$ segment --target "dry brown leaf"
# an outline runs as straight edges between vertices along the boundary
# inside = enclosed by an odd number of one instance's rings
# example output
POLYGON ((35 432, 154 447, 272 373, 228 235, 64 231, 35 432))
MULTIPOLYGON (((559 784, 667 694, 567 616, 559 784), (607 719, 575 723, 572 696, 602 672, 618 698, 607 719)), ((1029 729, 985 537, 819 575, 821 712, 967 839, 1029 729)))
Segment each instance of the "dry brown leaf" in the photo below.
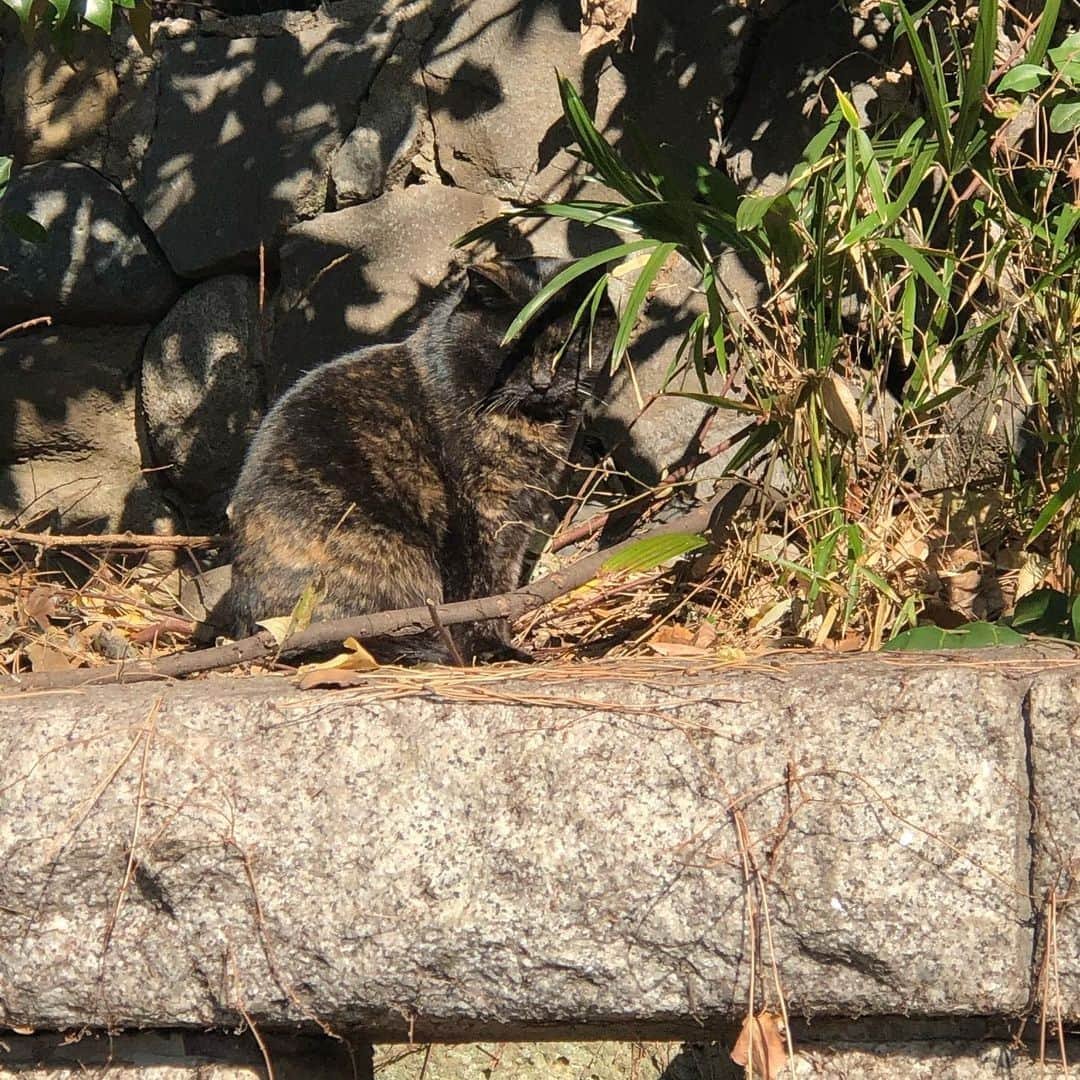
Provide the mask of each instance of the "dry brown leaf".
POLYGON ((361 672, 344 669, 322 669, 304 672, 297 677, 295 684, 299 689, 304 690, 323 688, 345 688, 363 684, 366 678, 361 672))
POLYGON ((579 53, 584 55, 609 42, 616 41, 620 38, 628 22, 636 12, 637 0, 581 0, 581 14, 579 53))
POLYGON ((702 649, 706 649, 713 645, 717 637, 717 632, 714 626, 708 622, 702 622, 699 626, 694 636, 692 643, 702 649))
POLYGON ((36 643, 26 646, 25 651, 35 672, 51 672, 68 670, 73 666, 61 651, 46 644, 36 643))
POLYGON ((862 433, 862 415, 855 397, 846 380, 834 371, 830 371, 821 382, 821 397, 829 421, 845 436, 853 437, 862 433))
POLYGON ((664 624, 649 640, 649 644, 662 643, 691 644, 694 639, 694 634, 687 627, 676 624, 664 624))
POLYGON ((49 627, 51 617, 56 613, 57 591, 47 586, 38 586, 31 591, 23 603, 23 612, 25 617, 32 620, 45 632, 49 627))
POLYGON ((328 660, 320 662, 303 665, 299 668, 301 674, 317 671, 333 671, 344 670, 361 672, 374 670, 380 665, 369 652, 352 636, 344 640, 343 644, 348 652, 338 654, 328 660))
POLYGON ((773 1080, 780 1075, 788 1059, 786 1043, 784 1038, 782 1020, 776 1015, 763 1011, 755 1018, 747 1017, 730 1056, 735 1063, 745 1068, 749 1063, 750 1040, 753 1035, 753 1070, 755 1077, 760 1077, 764 1080, 773 1080))
POLYGON ((699 646, 686 643, 668 643, 651 641, 647 643, 649 648, 658 655, 666 657, 699 657, 705 655, 707 650, 699 646))

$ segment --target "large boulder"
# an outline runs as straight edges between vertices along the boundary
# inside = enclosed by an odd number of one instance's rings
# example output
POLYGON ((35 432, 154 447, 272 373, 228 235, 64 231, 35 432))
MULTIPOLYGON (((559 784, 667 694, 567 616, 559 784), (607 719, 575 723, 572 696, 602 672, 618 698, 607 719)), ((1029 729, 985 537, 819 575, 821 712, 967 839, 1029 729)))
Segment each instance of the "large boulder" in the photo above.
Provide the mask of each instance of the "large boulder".
POLYGON ((127 19, 117 18, 109 37, 96 32, 75 35, 63 54, 51 45, 44 30, 30 44, 19 35, 7 43, 2 83, 3 119, 0 125, 0 148, 23 165, 50 159, 79 162, 95 169, 126 192, 130 189, 154 127, 156 96, 154 92, 155 59, 137 46, 127 19))
POLYGON ((453 240, 468 229, 499 212, 498 201, 433 183, 390 191, 369 203, 317 217, 291 229, 281 250, 282 280, 276 301, 277 317, 270 364, 272 394, 279 394, 302 373, 342 353, 362 345, 403 338, 419 324, 445 277, 451 262, 453 240))
POLYGON ((439 167, 459 186, 517 201, 557 198, 582 189, 582 171, 569 149, 573 141, 563 119, 555 76, 557 70, 581 90, 604 132, 620 140, 631 118, 656 142, 663 141, 693 162, 709 160, 719 107, 733 86, 737 61, 752 21, 743 8, 689 0, 676 5, 644 4, 635 18, 630 50, 611 57, 607 48, 582 57, 579 50, 581 9, 577 0, 564 0, 548 5, 523 5, 513 0, 456 0, 445 35, 430 45, 424 59, 424 79, 433 123, 439 167))
POLYGON ((142 363, 141 400, 152 455, 157 465, 167 467, 159 479, 178 492, 196 517, 212 520, 222 515, 248 444, 265 410, 266 398, 261 321, 256 284, 246 277, 232 275, 208 280, 186 292, 148 337, 142 363))
POLYGON ((144 323, 164 314, 180 289, 176 278, 148 230, 122 194, 95 170, 76 163, 46 162, 16 171, 0 204, 3 213, 27 214, 47 230, 42 242, 32 243, 8 229, 0 229, 0 265, 6 267, 0 292, 0 321, 12 322, 48 314, 61 323, 144 323))
POLYGON ((0 370, 9 373, 6 393, 0 397, 0 519, 22 525, 48 523, 64 531, 115 531, 122 528, 144 533, 158 530, 171 515, 143 471, 146 465, 137 435, 135 379, 147 326, 99 329, 64 327, 0 341, 0 370))
POLYGON ((325 209, 330 158, 354 124, 357 105, 395 40, 395 22, 380 15, 379 3, 357 0, 315 12, 295 13, 290 20, 275 16, 208 20, 186 34, 164 39, 159 54, 157 119, 152 141, 143 159, 135 200, 177 270, 192 277, 254 259, 261 242, 273 247, 290 224, 325 209))
POLYGON ((724 126, 721 149, 726 168, 734 180, 750 190, 762 185, 767 191, 778 188, 798 161, 807 142, 816 134, 825 118, 828 81, 834 81, 864 108, 871 93, 866 81, 878 71, 879 63, 872 53, 878 42, 866 20, 827 0, 802 0, 789 6, 768 23, 755 50, 748 75, 737 92, 737 100, 730 102, 731 121, 724 126))
MULTIPOLYGON (((380 1039, 514 1039, 633 1030, 638 1037, 693 1037, 744 1015, 754 945, 762 988, 779 978, 792 1017, 1017 1015, 1033 990, 1031 797, 1058 827, 1055 838, 1067 852, 1077 831, 1074 800, 1059 804, 1031 785, 1029 733, 1043 723, 1030 695, 1033 682, 1046 683, 1076 715, 1077 674, 1066 666, 1032 676, 1019 667, 931 659, 917 664, 862 657, 841 660, 682 668, 665 661, 616 679, 610 667, 530 678, 513 672, 400 680, 387 673, 349 691, 299 691, 283 678, 90 688, 81 695, 0 696, 0 757, 6 774, 0 828, 0 961, 4 1025, 43 1028, 233 1026, 249 1015, 269 1032, 300 1024, 380 1039)), ((1068 758, 1058 753, 1060 776, 1068 783, 1068 758)))

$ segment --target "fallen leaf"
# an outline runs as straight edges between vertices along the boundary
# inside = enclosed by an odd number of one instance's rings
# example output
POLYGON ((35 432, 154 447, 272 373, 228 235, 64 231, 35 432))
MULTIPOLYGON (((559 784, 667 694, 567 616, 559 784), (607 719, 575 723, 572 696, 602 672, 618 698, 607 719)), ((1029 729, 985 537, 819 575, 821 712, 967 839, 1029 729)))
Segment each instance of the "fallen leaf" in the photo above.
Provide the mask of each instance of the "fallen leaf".
POLYGON ((730 1056, 737 1065, 747 1068, 750 1058, 751 1035, 753 1051, 753 1073, 765 1080, 773 1080, 780 1075, 788 1059, 787 1049, 781 1019, 773 1014, 763 1011, 755 1018, 747 1017, 730 1056))
POLYGON ((46 586, 38 586, 31 591, 23 603, 23 612, 25 617, 32 620, 44 631, 49 628, 51 618, 56 612, 56 591, 46 586))
POLYGON ((338 654, 326 661, 303 665, 298 669, 301 674, 318 671, 337 671, 341 670, 361 672, 373 670, 380 666, 374 658, 354 637, 348 637, 343 643, 348 652, 338 654))
POLYGON ((662 643, 691 644, 694 639, 694 633, 684 626, 675 624, 666 624, 656 631, 649 640, 649 644, 662 643))
POLYGON ((295 685, 302 690, 322 688, 345 688, 362 684, 366 681, 361 672, 340 669, 334 670, 328 670, 324 669, 308 671, 299 675, 295 681, 295 685))
POLYGON ((281 616, 264 619, 255 624, 262 627, 271 634, 279 648, 283 645, 293 624, 293 619, 289 616, 281 616))
POLYGON ((706 654, 707 650, 698 645, 678 643, 658 643, 650 641, 647 646, 658 655, 668 657, 700 657, 706 654))
POLYGON ((717 636, 717 632, 714 626, 708 622, 701 622, 693 639, 692 643, 700 648, 705 649, 709 648, 716 640, 717 636))
POLYGON ((44 644, 36 643, 26 646, 25 651, 35 672, 51 672, 68 670, 73 666, 61 651, 44 644))
POLYGON ((862 415, 857 402, 846 380, 835 371, 830 371, 821 383, 821 397, 829 421, 845 436, 852 437, 862 433, 862 415))
POLYGON ((631 17, 635 14, 638 0, 581 0, 581 14, 579 53, 584 55, 605 44, 619 39, 631 17))

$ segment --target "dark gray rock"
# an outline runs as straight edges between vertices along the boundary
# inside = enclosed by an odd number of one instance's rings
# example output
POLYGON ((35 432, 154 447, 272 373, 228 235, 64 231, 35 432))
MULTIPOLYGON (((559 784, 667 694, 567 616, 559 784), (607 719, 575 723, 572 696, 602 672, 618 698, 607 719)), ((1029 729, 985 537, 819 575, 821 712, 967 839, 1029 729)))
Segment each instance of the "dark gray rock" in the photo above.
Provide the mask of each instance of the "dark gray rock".
POLYGON ((142 367, 141 404, 154 463, 168 467, 159 478, 177 491, 198 518, 216 519, 222 515, 249 441, 260 421, 266 405, 262 333, 256 284, 246 277, 231 274, 206 281, 186 292, 147 338, 142 367))
POLYGON ((302 693, 281 679, 97 688, 78 694, 0 697, 0 757, 6 782, 0 825, 0 963, 4 1024, 49 1028, 232 1025, 243 1008, 269 1030, 316 1019, 337 1031, 362 1025, 373 1038, 552 1038, 569 1031, 596 1036, 632 1024, 639 1037, 690 1037, 744 1013, 750 929, 742 857, 750 850, 765 891, 774 957, 792 1015, 1013 1015, 1028 1002, 1032 940, 1023 670, 954 658, 794 660, 700 677, 664 661, 639 682, 577 676, 485 679, 463 672, 436 685, 382 674, 354 691, 302 693))
POLYGON ((499 213, 498 201, 433 183, 393 190, 368 203, 318 217, 291 229, 281 250, 282 280, 276 303, 276 319, 270 366, 272 397, 288 387, 302 372, 360 345, 404 338, 418 323, 437 293, 453 258, 452 241, 469 228, 499 213))
MULTIPOLYGON (((564 121, 555 76, 556 69, 582 91, 602 131, 621 142, 630 118, 655 142, 664 142, 690 163, 710 160, 718 108, 734 84, 734 73, 751 19, 741 7, 687 0, 675 5, 640 5, 628 51, 613 55, 606 47, 582 58, 579 52, 580 4, 573 0, 545 5, 523 5, 512 0, 457 0, 448 18, 449 29, 424 55, 424 75, 440 168, 460 187, 518 201, 559 197, 581 189, 582 170, 569 150, 573 142, 564 121)), ((601 197, 599 188, 589 185, 588 197, 601 197)))
POLYGON ((47 314, 62 323, 141 323, 157 318, 167 309, 179 291, 178 282, 154 240, 122 194, 93 169, 74 163, 46 162, 16 171, 0 206, 3 212, 28 214, 48 231, 42 243, 23 241, 8 229, 0 229, 0 265, 6 266, 0 298, 0 321, 12 322, 47 314))
POLYGON ((274 246, 291 223, 325 209, 330 158, 355 122, 356 109, 393 41, 393 25, 379 15, 379 4, 373 0, 300 14, 289 20, 271 16, 212 21, 188 34, 163 41, 159 61, 157 119, 149 149, 143 158, 135 200, 178 272, 193 276, 255 260, 260 242, 274 246))
POLYGON ((13 373, 0 400, 0 521, 14 520, 21 524, 47 523, 66 531, 115 531, 121 528, 146 533, 166 528, 172 519, 152 481, 142 472, 146 465, 137 435, 135 379, 147 326, 100 329, 62 327, 16 337, 0 342, 0 370, 13 373))
POLYGON ((802 0, 787 7, 768 25, 756 47, 749 75, 740 89, 731 120, 724 127, 721 152, 731 178, 749 190, 763 184, 767 191, 779 187, 802 155, 806 143, 819 131, 828 107, 821 98, 826 78, 833 80, 847 93, 857 86, 860 106, 870 93, 864 83, 878 70, 878 61, 866 47, 876 40, 867 37, 865 23, 831 0, 802 0))
POLYGON ((422 134, 421 108, 424 91, 418 75, 420 46, 412 42, 404 42, 382 68, 361 105, 356 125, 334 155, 331 168, 336 205, 340 208, 371 199, 404 178, 410 172, 412 159, 418 150, 422 134))

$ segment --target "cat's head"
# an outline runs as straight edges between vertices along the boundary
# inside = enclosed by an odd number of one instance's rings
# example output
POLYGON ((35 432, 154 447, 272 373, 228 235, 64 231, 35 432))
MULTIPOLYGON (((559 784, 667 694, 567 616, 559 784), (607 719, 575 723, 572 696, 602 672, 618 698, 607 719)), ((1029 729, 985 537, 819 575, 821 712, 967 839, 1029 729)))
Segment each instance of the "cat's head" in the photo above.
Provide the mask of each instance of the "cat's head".
POLYGON ((478 410, 519 415, 539 421, 568 419, 579 416, 586 400, 594 395, 613 343, 618 320, 607 296, 602 296, 594 319, 590 320, 591 305, 587 305, 574 329, 575 315, 603 271, 585 274, 550 301, 513 341, 503 345, 502 340, 519 311, 549 280, 572 263, 552 258, 530 258, 480 263, 469 267, 452 320, 454 338, 472 345, 458 372, 478 410))

